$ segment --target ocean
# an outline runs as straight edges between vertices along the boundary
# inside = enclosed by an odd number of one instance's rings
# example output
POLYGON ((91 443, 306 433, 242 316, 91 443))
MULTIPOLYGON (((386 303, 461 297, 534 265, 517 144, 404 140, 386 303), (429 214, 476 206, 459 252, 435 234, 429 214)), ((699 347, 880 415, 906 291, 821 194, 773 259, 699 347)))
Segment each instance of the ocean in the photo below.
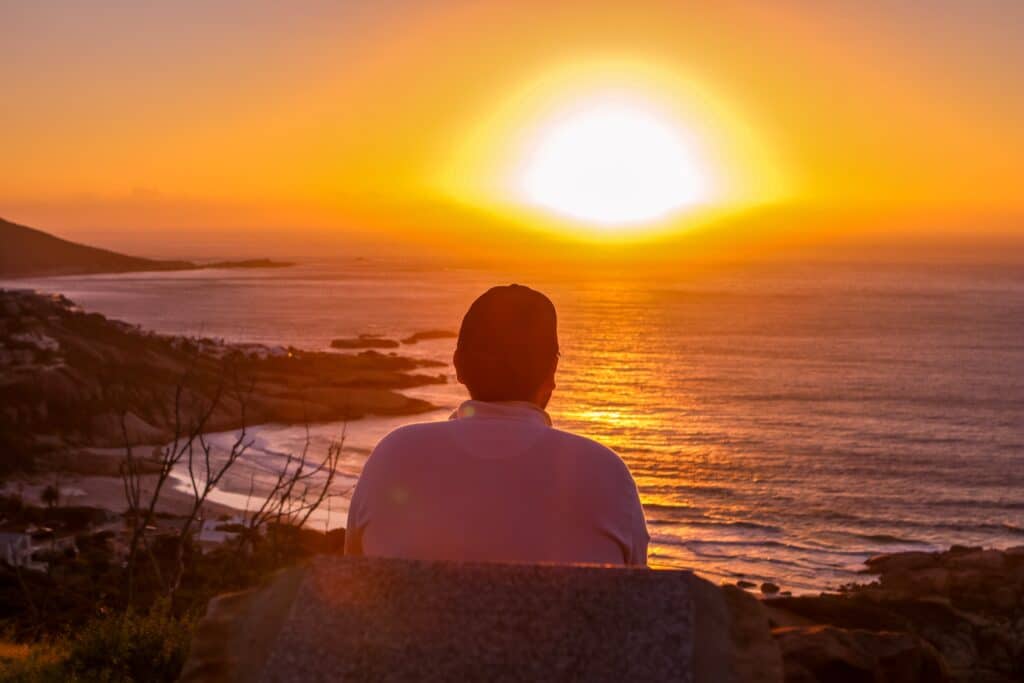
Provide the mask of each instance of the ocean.
MULTIPOLYGON (((652 536, 651 565, 691 568, 714 581, 771 580, 798 593, 866 579, 857 573, 866 557, 883 552, 939 549, 954 543, 1003 547, 1024 544, 1024 268, 928 265, 777 264, 740 267, 688 268, 670 276, 602 269, 585 275, 526 274, 353 259, 284 269, 180 272, 56 278, 5 283, 65 294, 84 308, 162 332, 325 350, 332 339, 369 332, 400 337, 425 329, 456 329, 474 296, 493 284, 517 281, 545 291, 558 307, 562 356, 550 412, 556 425, 600 440, 620 453, 637 479, 652 536)), ((413 390, 442 408, 415 418, 368 418, 347 424, 312 425, 313 453, 346 430, 345 454, 329 507, 313 523, 343 526, 347 497, 374 442, 404 422, 443 419, 466 395, 448 367, 448 384, 413 390)), ((267 480, 305 438, 304 428, 267 424, 255 430, 256 444, 218 499, 244 507, 250 479, 267 480)), ((449 361, 455 341, 445 338, 402 347, 401 353, 449 361)))

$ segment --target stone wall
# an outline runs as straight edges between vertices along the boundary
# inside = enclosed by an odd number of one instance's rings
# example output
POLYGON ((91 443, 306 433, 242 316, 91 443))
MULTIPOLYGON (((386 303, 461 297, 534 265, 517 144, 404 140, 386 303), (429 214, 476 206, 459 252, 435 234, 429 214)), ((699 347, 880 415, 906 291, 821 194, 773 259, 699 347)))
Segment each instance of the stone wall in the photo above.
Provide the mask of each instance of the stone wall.
POLYGON ((767 613, 759 601, 735 588, 714 586, 689 572, 600 567, 469 564, 321 557, 305 568, 288 571, 257 591, 215 599, 197 633, 182 680, 348 681, 475 680, 504 681, 568 680, 609 681, 781 682, 783 664, 770 633, 767 613))

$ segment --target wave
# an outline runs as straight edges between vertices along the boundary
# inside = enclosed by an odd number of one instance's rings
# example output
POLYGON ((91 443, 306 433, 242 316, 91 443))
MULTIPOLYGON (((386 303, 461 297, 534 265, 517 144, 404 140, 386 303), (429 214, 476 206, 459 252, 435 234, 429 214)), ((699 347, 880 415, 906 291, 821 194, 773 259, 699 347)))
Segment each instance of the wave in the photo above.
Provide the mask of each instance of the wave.
POLYGON ((820 513, 819 518, 823 521, 831 521, 841 523, 844 528, 835 530, 842 532, 846 528, 859 525, 898 526, 920 529, 936 529, 966 532, 982 530, 989 531, 998 531, 1018 535, 1024 535, 1024 528, 1009 523, 999 522, 980 522, 976 523, 962 522, 922 521, 875 517, 866 517, 834 510, 820 513))
POLYGON ((954 524, 942 525, 943 527, 963 531, 969 531, 979 529, 1001 532, 1010 534, 1016 536, 1024 536, 1024 528, 1007 523, 983 523, 971 525, 962 525, 954 524))
POLYGON ((654 534, 651 539, 653 543, 684 547, 698 554, 702 554, 695 547, 707 546, 737 548, 770 549, 804 553, 812 556, 828 554, 833 555, 856 557, 861 557, 865 555, 865 551, 857 550, 829 549, 809 546, 777 540, 727 540, 705 539, 681 539, 670 535, 654 534))
POLYGON ((773 533, 782 533, 783 529, 777 526, 752 522, 742 521, 720 521, 708 519, 682 520, 671 520, 649 519, 647 521, 648 525, 663 526, 692 527, 722 528, 743 529, 773 533))
POLYGON ((943 507, 956 507, 986 509, 1024 510, 1024 501, 1010 501, 967 499, 950 499, 948 500, 937 500, 929 502, 932 505, 943 507))
POLYGON ((667 503, 643 503, 643 509, 650 511, 683 512, 687 512, 691 511, 697 513, 702 514, 702 508, 694 507, 686 505, 678 505, 667 503))
MULTIPOLYGON (((729 496, 737 494, 735 487, 718 485, 710 485, 688 484, 672 482, 672 483, 660 486, 653 487, 649 487, 645 490, 655 493, 669 494, 692 493, 717 494, 729 496)), ((662 470, 654 470, 653 474, 664 476, 669 473, 662 470)), ((659 505, 653 502, 652 505, 659 505)))
POLYGON ((881 533, 875 534, 866 533, 846 532, 851 536, 868 541, 886 544, 892 544, 929 545, 926 543, 913 539, 900 537, 888 534, 881 533))

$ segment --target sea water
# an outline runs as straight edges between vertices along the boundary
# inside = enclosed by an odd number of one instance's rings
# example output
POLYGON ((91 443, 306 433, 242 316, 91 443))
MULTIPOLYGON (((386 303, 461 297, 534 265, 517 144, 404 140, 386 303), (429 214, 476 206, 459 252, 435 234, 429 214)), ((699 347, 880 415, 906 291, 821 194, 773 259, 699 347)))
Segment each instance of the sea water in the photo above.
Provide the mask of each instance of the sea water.
MULTIPOLYGON (((864 558, 882 552, 937 549, 955 543, 1002 547, 1024 544, 1024 270, 1014 266, 786 264, 690 269, 656 277, 628 271, 556 275, 353 260, 283 269, 181 272, 54 278, 7 284, 64 293, 82 307, 156 331, 325 350, 333 338, 369 333, 400 337, 426 329, 455 330, 473 298, 493 284, 519 282, 544 290, 558 306, 562 356, 550 412, 556 425, 600 440, 620 452, 636 478, 648 518, 652 565, 692 568, 714 580, 772 580, 799 592, 858 580, 864 558)), ((386 431, 409 421, 444 419, 466 395, 447 367, 448 384, 411 390, 440 407, 417 417, 371 417, 349 423, 311 425, 313 458, 344 432, 346 447, 332 497, 311 523, 342 527, 348 498, 370 448, 386 431)), ((255 442, 217 499, 243 508, 257 505, 246 489, 266 485, 306 440, 304 427, 267 425, 252 430, 255 442)), ((402 347, 399 353, 449 362, 455 341, 445 338, 402 347)))

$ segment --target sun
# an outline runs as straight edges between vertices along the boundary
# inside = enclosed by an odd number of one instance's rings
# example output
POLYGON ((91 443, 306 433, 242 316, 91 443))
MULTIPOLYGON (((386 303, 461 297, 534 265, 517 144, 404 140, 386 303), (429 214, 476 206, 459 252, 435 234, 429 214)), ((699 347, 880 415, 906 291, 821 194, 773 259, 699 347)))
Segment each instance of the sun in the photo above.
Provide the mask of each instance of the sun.
POLYGON ((791 195, 791 177, 772 130, 764 127, 703 75, 632 56, 590 55, 549 66, 481 97, 481 107, 453 120, 448 141, 430 172, 430 182, 454 204, 478 209, 498 217, 516 228, 604 243, 645 241, 689 230, 716 215, 786 201, 791 195))
POLYGON ((639 100, 620 97, 597 97, 574 105, 550 118, 538 127, 513 175, 513 191, 524 204, 596 226, 616 227, 651 223, 710 200, 714 192, 710 169, 701 160, 686 130, 652 105, 639 100))

